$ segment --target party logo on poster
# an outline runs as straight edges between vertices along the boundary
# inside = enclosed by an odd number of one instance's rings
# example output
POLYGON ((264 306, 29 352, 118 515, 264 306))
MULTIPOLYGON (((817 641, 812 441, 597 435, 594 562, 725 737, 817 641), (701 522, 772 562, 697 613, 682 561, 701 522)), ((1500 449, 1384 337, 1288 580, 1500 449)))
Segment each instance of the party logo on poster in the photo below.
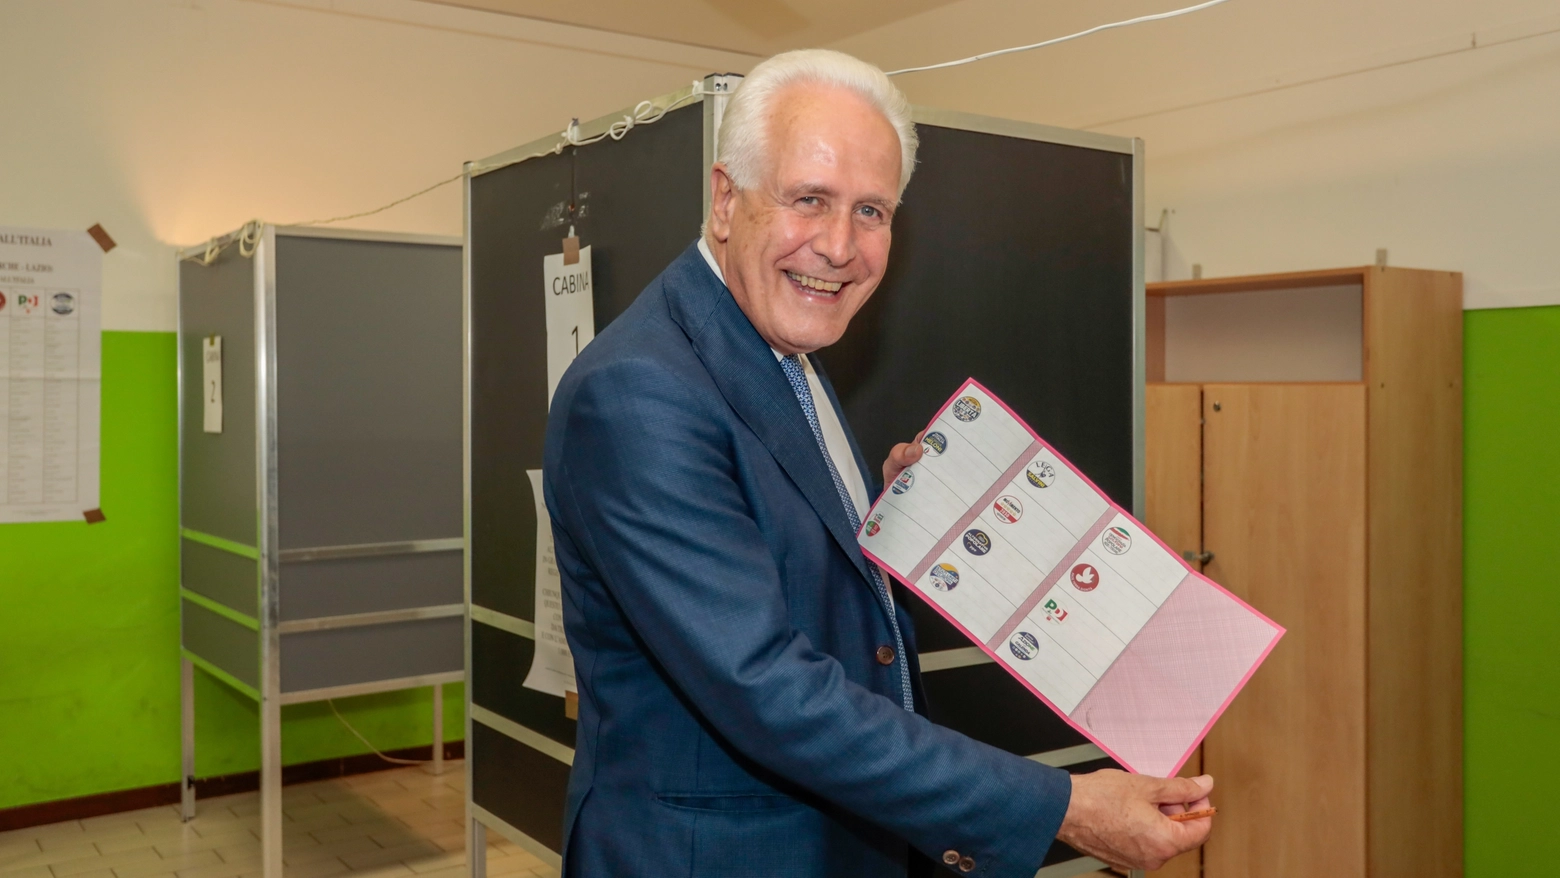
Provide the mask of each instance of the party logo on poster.
POLYGON ((65 316, 75 312, 75 298, 71 293, 65 292, 59 292, 52 295, 51 309, 56 315, 65 316))
POLYGON ((865 534, 870 537, 876 535, 881 529, 882 513, 877 513, 870 518, 866 523, 864 527, 865 534))
POLYGON ((993 505, 993 511, 1001 521, 1011 524, 1016 522, 1022 517, 1023 511, 1022 504, 1014 497, 1005 495, 998 498, 993 505))
POLYGON ((915 479, 913 471, 907 468, 895 479, 892 485, 892 490, 894 494, 904 494, 913 486, 915 479))
POLYGON ((1036 487, 1041 488, 1049 487, 1055 481, 1056 471, 1049 463, 1037 459, 1026 468, 1026 476, 1029 482, 1036 487))
POLYGON ((1051 622, 1058 624, 1064 622, 1068 615, 1068 612, 1060 607, 1056 600, 1052 599, 1047 599, 1043 605, 1046 612, 1046 619, 1051 622))
POLYGON ((937 590, 946 592, 951 591, 958 585, 960 577, 959 570, 952 564, 943 563, 932 567, 929 573, 932 586, 937 590))
POLYGON ((978 418, 981 412, 981 405, 978 399, 971 396, 966 396, 960 398, 953 403, 952 410, 955 417, 962 422, 972 422, 978 418))
POLYGON ((1124 528, 1117 526, 1111 526, 1102 535, 1101 541, 1105 549, 1113 555, 1123 555, 1130 549, 1132 540, 1130 532, 1124 528))
POLYGON ((1027 661, 1035 658, 1039 651, 1039 642, 1036 636, 1028 632, 1021 631, 1014 634, 1009 641, 1009 649, 1016 658, 1027 661))
POLYGON ((970 529, 963 535, 963 545, 970 554, 979 556, 987 554, 991 548, 991 540, 986 533, 978 529, 970 529))
POLYGON ((1095 566, 1085 563, 1081 563, 1074 566, 1070 573, 1070 580, 1073 586, 1080 591, 1089 592, 1098 587, 1099 581, 1099 574, 1095 566))
POLYGON ((939 432, 929 432, 923 437, 922 442, 923 451, 926 455, 935 457, 941 454, 946 450, 947 444, 946 436, 939 432))

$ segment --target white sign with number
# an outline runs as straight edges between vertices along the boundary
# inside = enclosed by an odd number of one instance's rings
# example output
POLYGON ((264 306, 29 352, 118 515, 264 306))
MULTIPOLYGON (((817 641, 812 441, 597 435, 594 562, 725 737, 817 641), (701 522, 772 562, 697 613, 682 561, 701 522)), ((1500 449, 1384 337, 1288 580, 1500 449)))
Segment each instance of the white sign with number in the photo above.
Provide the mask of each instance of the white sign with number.
POLYGON ((591 247, 580 247, 578 263, 565 265, 563 253, 544 256, 544 292, 546 307, 548 401, 549 409, 553 394, 564 372, 587 343, 594 338, 593 295, 591 268, 591 247))
POLYGON ((204 433, 222 434, 223 426, 222 365, 222 338, 218 335, 203 338, 203 416, 204 433))

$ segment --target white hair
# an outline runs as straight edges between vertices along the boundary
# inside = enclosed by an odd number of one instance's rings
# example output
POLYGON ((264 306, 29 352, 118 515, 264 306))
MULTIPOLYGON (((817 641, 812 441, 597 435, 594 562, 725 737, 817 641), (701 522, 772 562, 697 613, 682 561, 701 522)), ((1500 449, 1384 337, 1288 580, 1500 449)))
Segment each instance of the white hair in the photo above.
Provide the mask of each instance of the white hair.
POLYGON ((726 106, 719 131, 718 160, 724 163, 728 173, 739 190, 753 187, 767 169, 769 125, 775 96, 791 85, 817 83, 845 88, 860 96, 893 126, 901 148, 901 170, 898 195, 902 195, 913 172, 918 141, 908 100, 879 68, 852 56, 834 50, 806 49, 777 54, 760 63, 743 79, 726 106))

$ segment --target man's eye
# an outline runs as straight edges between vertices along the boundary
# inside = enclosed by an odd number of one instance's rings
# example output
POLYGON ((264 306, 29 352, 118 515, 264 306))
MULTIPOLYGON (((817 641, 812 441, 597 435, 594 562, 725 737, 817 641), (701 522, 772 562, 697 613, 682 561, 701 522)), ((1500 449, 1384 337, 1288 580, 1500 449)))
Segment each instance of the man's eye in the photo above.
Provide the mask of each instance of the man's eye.
POLYGON ((865 205, 860 208, 861 215, 871 218, 879 218, 881 215, 880 211, 874 207, 869 205, 865 205))
POLYGON ((821 202, 817 196, 804 196, 798 199, 798 203, 808 206, 815 206, 821 202))

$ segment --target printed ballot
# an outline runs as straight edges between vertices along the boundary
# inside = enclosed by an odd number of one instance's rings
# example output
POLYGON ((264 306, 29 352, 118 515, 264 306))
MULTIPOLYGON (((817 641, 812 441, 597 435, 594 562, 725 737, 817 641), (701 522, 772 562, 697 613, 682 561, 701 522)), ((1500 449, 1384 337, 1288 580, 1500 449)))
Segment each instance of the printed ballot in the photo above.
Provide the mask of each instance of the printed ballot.
POLYGON ((913 590, 1064 719, 1130 771, 1163 777, 1177 772, 1284 633, 1284 629, 1188 565, 1045 442, 991 393, 971 378, 944 406, 922 436, 923 459, 902 473, 869 511, 858 537, 866 556, 913 590))

